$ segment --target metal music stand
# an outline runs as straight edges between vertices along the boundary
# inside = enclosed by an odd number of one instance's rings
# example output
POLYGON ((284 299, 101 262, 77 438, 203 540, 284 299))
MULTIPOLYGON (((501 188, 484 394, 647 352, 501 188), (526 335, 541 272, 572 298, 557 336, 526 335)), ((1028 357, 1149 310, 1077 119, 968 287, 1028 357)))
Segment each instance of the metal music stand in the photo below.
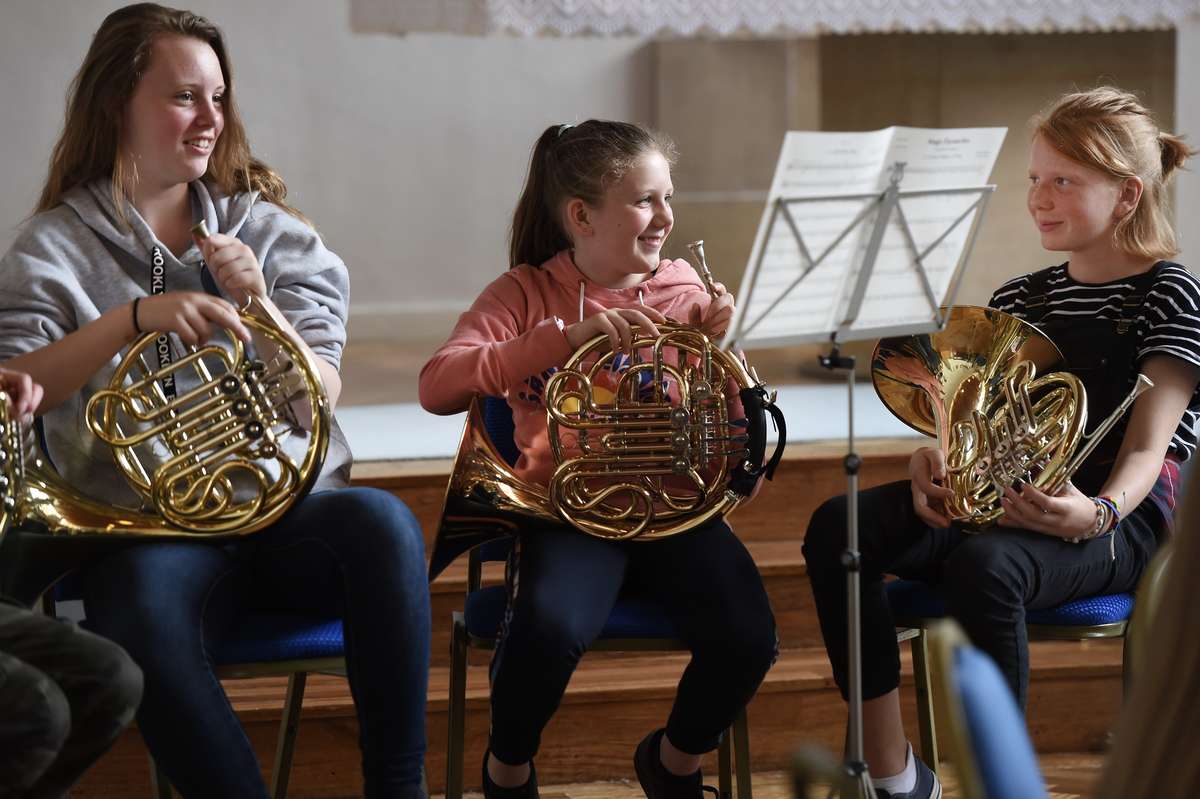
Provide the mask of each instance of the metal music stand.
MULTIPOLYGON (((847 284, 848 304, 836 327, 822 335, 829 343, 829 352, 817 357, 823 368, 846 371, 848 412, 847 453, 842 461, 847 481, 847 545, 841 558, 846 577, 848 609, 848 718, 846 758, 843 765, 849 784, 856 786, 849 794, 864 799, 874 799, 868 767, 863 756, 862 715, 862 669, 860 587, 861 582, 858 525, 858 474, 861 464, 854 445, 854 419, 855 357, 840 354, 840 342, 939 330, 944 324, 943 307, 952 303, 994 185, 910 191, 900 190, 906 163, 898 161, 892 164, 889 185, 879 193, 789 197, 778 197, 767 209, 766 241, 778 220, 783 219, 794 237, 805 266, 798 277, 746 326, 744 317, 735 320, 724 346, 729 347, 746 340, 749 333, 813 272, 832 251, 873 216, 856 279, 847 284), (876 266, 887 229, 894 218, 900 230, 914 275, 928 304, 928 317, 892 326, 882 331, 878 327, 865 330, 855 327, 876 266), (977 198, 926 249, 919 250, 900 202, 905 198, 976 194, 977 198), (816 259, 811 256, 793 209, 806 203, 840 201, 865 202, 864 206, 816 259), (923 260, 968 218, 970 227, 943 298, 936 297, 923 260)), ((748 275, 749 284, 740 290, 749 299, 768 247, 762 245, 748 275)))

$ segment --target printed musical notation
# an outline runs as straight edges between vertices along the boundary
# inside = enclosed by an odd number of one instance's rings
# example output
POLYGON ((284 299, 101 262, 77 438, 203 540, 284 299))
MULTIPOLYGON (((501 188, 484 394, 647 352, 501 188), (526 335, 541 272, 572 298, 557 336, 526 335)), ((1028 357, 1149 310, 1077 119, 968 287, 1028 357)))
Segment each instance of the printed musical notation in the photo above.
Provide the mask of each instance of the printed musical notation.
POLYGON ((740 303, 729 340, 739 343, 781 344, 824 339, 837 330, 839 341, 890 335, 908 326, 928 324, 956 282, 990 174, 1006 132, 1005 128, 929 129, 895 127, 869 132, 787 132, 767 203, 738 296, 740 303), (877 220, 881 196, 891 181, 896 163, 904 163, 897 210, 889 216, 869 280, 855 312, 852 302, 877 220), (918 262, 933 296, 933 304, 921 284, 918 262))

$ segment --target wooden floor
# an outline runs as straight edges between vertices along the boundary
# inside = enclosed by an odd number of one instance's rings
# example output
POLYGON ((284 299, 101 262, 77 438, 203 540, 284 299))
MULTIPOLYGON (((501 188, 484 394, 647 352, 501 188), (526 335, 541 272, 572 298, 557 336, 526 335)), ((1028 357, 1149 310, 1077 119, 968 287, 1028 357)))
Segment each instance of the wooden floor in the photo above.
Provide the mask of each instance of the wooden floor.
MULTIPOLYGON (((1094 785, 1103 764, 1102 756, 1094 754, 1057 754, 1041 756, 1041 766, 1051 799, 1084 799, 1092 795, 1094 785)), ((540 791, 541 799, 643 799, 644 795, 637 784, 626 781, 618 781, 543 787, 540 791)), ((797 799, 793 794, 788 775, 784 771, 754 774, 753 787, 754 799, 797 799)), ((945 799, 961 799, 951 771, 943 781, 945 799)), ((481 799, 481 793, 467 793, 465 799, 481 799)), ((441 795, 435 795, 435 799, 441 799, 441 795)))

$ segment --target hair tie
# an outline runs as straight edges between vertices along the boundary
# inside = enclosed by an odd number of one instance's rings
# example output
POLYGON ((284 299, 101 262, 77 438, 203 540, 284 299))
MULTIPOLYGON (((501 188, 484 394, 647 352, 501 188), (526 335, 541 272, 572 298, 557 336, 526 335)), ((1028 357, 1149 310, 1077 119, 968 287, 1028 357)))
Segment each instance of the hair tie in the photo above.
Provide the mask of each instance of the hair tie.
POLYGON ((574 125, 570 123, 564 123, 559 126, 556 134, 556 138, 560 138, 564 135, 567 130, 571 129, 574 125))

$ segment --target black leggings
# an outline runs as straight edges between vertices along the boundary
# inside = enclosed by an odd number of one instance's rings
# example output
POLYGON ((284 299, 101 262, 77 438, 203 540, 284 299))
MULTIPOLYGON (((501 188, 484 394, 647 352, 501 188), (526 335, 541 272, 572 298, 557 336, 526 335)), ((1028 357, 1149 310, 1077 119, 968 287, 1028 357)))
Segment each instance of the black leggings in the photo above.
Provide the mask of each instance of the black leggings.
MULTIPOLYGON (((1132 591, 1158 545, 1165 524, 1159 510, 1148 499, 1120 522, 1113 541, 1106 537, 1078 544, 1035 532, 997 527, 975 536, 955 528, 931 529, 915 515, 908 480, 876 487, 859 494, 859 524, 862 577, 863 698, 874 699, 899 686, 899 650, 882 580, 884 573, 941 584, 949 614, 963 626, 973 643, 995 659, 1023 709, 1027 698, 1029 664, 1025 610, 1049 608, 1080 597, 1132 591), (1115 544, 1115 560, 1109 548, 1115 544)), ((839 688, 847 696, 846 582, 840 559, 845 546, 847 501, 842 495, 825 502, 812 516, 803 547, 823 637, 839 688)))
POLYGON ((542 731, 557 708, 578 661, 603 628, 619 592, 654 598, 665 606, 693 656, 681 678, 666 730, 670 741, 682 751, 698 755, 716 748, 724 731, 754 694, 778 652, 775 622, 760 575, 749 553, 724 522, 718 521, 664 540, 644 543, 619 543, 602 540, 563 526, 550 526, 522 532, 509 563, 509 606, 500 643, 492 663, 492 703, 491 750, 500 761, 516 765, 534 758, 542 731))

